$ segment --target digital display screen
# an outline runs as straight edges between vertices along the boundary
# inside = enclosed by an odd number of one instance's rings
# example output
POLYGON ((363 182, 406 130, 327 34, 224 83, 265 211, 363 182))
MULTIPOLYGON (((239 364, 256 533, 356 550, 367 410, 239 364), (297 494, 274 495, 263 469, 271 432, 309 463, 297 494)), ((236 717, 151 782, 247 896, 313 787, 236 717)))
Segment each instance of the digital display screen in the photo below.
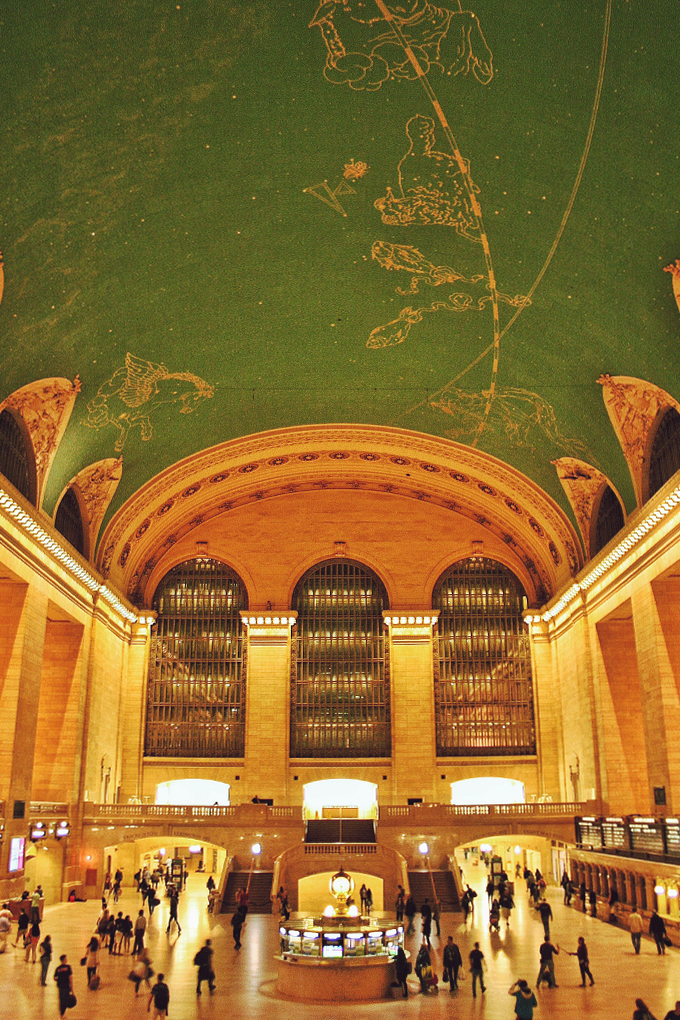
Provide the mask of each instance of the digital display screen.
POLYGON ((25 850, 25 837, 13 837, 10 843, 10 852, 8 866, 8 871, 13 872, 21 870, 24 866, 25 850))
POLYGON ((322 956, 325 958, 341 958, 343 954, 342 945, 338 944, 336 945, 323 945, 322 956))

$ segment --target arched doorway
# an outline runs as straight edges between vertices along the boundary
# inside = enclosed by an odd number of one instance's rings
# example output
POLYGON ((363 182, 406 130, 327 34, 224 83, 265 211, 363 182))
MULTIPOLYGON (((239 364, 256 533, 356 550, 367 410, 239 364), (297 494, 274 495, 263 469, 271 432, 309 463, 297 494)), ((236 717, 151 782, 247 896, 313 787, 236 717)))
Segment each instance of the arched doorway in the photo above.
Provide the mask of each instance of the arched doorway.
POLYGON ((342 817, 376 819, 378 815, 377 794, 377 784, 371 782, 353 779, 335 778, 305 784, 303 792, 303 816, 304 820, 342 817))
POLYGON ((157 785, 155 803, 169 805, 218 806, 230 806, 230 784, 211 780, 189 778, 164 782, 157 785))
POLYGON ((522 781, 496 776, 470 778, 451 783, 451 804, 460 805, 525 803, 525 788, 522 781))

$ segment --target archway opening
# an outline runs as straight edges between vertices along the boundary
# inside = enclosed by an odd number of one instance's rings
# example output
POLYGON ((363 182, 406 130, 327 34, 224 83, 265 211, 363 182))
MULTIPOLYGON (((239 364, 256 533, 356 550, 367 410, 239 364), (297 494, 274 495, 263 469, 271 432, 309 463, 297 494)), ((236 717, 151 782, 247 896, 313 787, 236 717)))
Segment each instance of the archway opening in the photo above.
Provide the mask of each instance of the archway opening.
MULTIPOLYGON (((317 873, 298 879, 298 910, 314 916, 320 916, 328 905, 336 906, 336 902, 329 888, 330 880, 337 871, 337 868, 332 871, 317 873)), ((372 891, 372 912, 379 912, 384 910, 384 886, 383 879, 371 874, 355 871, 349 867, 348 871, 354 883, 354 887, 351 894, 357 906, 360 906, 360 889, 363 884, 372 891)))
POLYGON ((451 783, 451 804, 460 805, 525 803, 525 785, 518 780, 500 777, 489 776, 471 778, 451 783))
POLYGON ((164 782, 157 785, 155 803, 161 805, 226 806, 230 805, 230 784, 211 780, 189 778, 164 782))
POLYGON ((310 782, 304 785, 303 819, 342 818, 363 818, 374 819, 378 817, 377 784, 362 780, 339 778, 310 782))

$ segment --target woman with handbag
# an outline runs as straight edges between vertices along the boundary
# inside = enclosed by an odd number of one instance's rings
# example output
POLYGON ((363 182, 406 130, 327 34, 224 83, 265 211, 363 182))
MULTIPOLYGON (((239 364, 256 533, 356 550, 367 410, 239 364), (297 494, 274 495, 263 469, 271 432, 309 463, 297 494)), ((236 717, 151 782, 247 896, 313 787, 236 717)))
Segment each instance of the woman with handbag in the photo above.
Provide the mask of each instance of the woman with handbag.
POLYGON ((87 947, 85 957, 81 960, 81 964, 85 965, 87 969, 87 982, 89 987, 92 979, 97 972, 99 964, 99 951, 100 947, 98 938, 94 935, 90 940, 87 947))

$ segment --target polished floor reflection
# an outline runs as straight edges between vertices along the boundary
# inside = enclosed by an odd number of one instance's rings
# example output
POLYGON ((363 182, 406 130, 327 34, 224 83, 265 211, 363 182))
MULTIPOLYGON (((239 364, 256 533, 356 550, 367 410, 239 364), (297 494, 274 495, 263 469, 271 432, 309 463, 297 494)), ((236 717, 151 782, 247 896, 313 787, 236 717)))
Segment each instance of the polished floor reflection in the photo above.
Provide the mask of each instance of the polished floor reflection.
MULTIPOLYGON (((473 999, 469 977, 454 996, 444 986, 438 995, 411 995, 409 999, 357 1005, 302 1004, 285 1000, 276 993, 273 958, 278 944, 276 919, 265 915, 248 918, 241 952, 234 952, 228 915, 209 915, 206 910, 205 876, 192 876, 180 904, 181 936, 164 934, 168 919, 168 904, 164 900, 149 923, 147 942, 155 970, 164 972, 171 991, 169 1016, 174 1020, 244 1017, 255 1020, 319 1020, 346 1016, 348 1020, 412 1016, 501 1019, 513 1017, 513 1002, 506 992, 516 977, 526 977, 534 987, 538 968, 538 950, 543 934, 542 925, 528 905, 523 881, 517 882, 514 911, 509 930, 503 926, 499 935, 489 933, 482 875, 477 877, 478 898, 474 918, 464 927, 458 915, 443 915, 442 939, 433 938, 435 968, 441 977, 441 951, 449 933, 460 946, 464 959, 478 939, 488 965, 486 994, 473 999), (196 995, 194 956, 207 936, 213 940, 217 988, 214 995, 196 995)), ((672 949, 659 958, 652 942, 644 938, 641 956, 635 957, 629 934, 562 905, 561 889, 548 891, 554 915, 551 937, 564 950, 575 951, 579 934, 587 940, 595 987, 581 988, 577 961, 562 952, 555 962, 558 989, 541 988, 536 1016, 564 1019, 590 1017, 606 1020, 626 1020, 632 1016, 635 996, 643 997, 655 1016, 662 1018, 680 996, 680 951, 672 949)), ((42 932, 51 934, 56 952, 46 988, 40 987, 40 965, 24 962, 24 952, 10 947, 0 958, 1 1016, 21 1020, 58 1016, 57 992, 52 974, 60 953, 66 952, 73 969, 78 1005, 66 1015, 71 1020, 109 1020, 146 1017, 147 995, 135 997, 133 984, 127 980, 131 959, 101 954, 101 988, 95 992, 87 991, 84 969, 79 964, 99 911, 97 902, 46 907, 42 932)), ((134 916, 140 905, 139 897, 127 891, 118 907, 134 916)), ((407 949, 416 950, 421 938, 410 938, 407 949)))

